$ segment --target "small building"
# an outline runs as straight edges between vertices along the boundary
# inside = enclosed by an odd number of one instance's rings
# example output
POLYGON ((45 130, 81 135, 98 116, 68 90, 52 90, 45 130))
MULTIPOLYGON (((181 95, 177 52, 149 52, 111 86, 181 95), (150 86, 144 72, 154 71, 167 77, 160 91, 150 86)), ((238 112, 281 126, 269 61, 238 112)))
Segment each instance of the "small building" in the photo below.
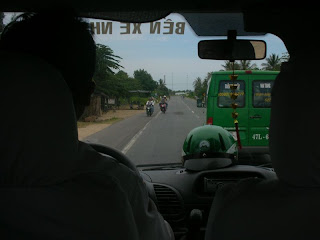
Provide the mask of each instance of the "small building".
POLYGON ((95 116, 97 117, 101 116, 104 111, 106 111, 105 104, 108 98, 108 96, 102 92, 96 91, 91 95, 90 105, 85 108, 83 115, 82 115, 80 120, 82 120, 86 118, 91 116, 95 116))
POLYGON ((136 103, 131 102, 131 99, 130 102, 130 109, 134 109, 133 104, 136 104, 137 105, 137 109, 141 109, 142 108, 143 110, 145 103, 146 102, 142 102, 143 98, 149 97, 151 93, 151 91, 143 90, 130 90, 132 91, 127 91, 132 94, 130 95, 134 95, 138 96, 139 99, 142 98, 140 99, 142 100, 138 100, 136 103))

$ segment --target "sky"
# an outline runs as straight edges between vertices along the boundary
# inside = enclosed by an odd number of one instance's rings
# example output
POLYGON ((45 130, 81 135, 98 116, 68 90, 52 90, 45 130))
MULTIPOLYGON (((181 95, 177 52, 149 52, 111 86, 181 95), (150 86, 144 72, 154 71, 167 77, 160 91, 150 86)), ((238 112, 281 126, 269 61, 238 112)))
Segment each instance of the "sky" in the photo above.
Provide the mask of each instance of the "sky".
MULTIPOLYGON (((110 28, 108 34, 102 34, 100 28, 100 34, 95 34, 95 42, 109 46, 113 50, 115 55, 121 56, 123 58, 120 63, 125 68, 122 70, 133 76, 134 70, 143 69, 150 73, 154 80, 165 79, 168 89, 179 90, 193 89, 193 82, 198 76, 202 79, 206 76, 208 72, 221 70, 225 61, 199 59, 197 51, 197 45, 200 40, 213 39, 218 39, 213 37, 199 37, 194 32, 183 16, 179 14, 171 14, 164 19, 159 20, 161 23, 160 34, 150 34, 150 23, 142 24, 140 28, 141 33, 136 29, 134 34, 134 28, 132 24, 130 27, 130 34, 122 34, 129 32, 124 23, 112 22, 112 34, 110 34, 110 28), (174 23, 175 27, 177 22, 185 22, 185 27, 184 34, 176 34, 174 30, 172 34, 164 34, 170 32, 168 20, 174 23)), ((267 45, 267 57, 274 52, 280 56, 287 51, 281 39, 270 33, 265 36, 253 37, 250 39, 258 38, 266 41, 267 45)), ((259 66, 265 60, 251 61, 259 66)), ((96 24, 96 20, 89 20, 93 22, 96 24)))
MULTIPOLYGON (((111 21, 86 19, 95 26, 95 32, 94 39, 96 43, 107 45, 114 51, 114 54, 122 58, 120 63, 123 67, 123 71, 127 72, 132 77, 135 70, 143 69, 150 73, 154 80, 165 79, 168 89, 179 90, 193 90, 193 81, 199 77, 202 79, 206 76, 208 72, 223 70, 224 61, 210 60, 203 60, 198 57, 197 49, 197 45, 200 40, 217 39, 213 37, 200 37, 196 35, 184 17, 179 14, 174 13, 158 21, 157 25, 154 23, 146 23, 139 25, 121 23, 111 21), (100 26, 100 34, 98 34, 97 26, 100 26), (155 30, 152 35, 152 29, 155 30), (185 24, 184 28, 181 26, 185 24)), ((274 53, 280 56, 287 51, 282 41, 277 37, 271 34, 257 37, 267 42, 267 56, 274 53)), ((265 60, 251 61, 259 66, 265 60)), ((10 20, 11 15, 9 13, 5 19, 5 23, 10 20)))

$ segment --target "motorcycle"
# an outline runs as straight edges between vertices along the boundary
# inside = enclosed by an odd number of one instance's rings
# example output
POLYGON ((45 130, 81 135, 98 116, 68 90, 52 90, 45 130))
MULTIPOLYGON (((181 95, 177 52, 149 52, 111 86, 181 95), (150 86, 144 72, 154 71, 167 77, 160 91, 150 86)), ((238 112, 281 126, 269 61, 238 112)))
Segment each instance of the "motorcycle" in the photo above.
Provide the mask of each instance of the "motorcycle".
POLYGON ((163 113, 167 112, 166 111, 166 104, 164 103, 160 103, 160 108, 163 113))
POLYGON ((151 116, 152 114, 152 106, 153 105, 149 104, 146 106, 146 112, 147 116, 151 116))

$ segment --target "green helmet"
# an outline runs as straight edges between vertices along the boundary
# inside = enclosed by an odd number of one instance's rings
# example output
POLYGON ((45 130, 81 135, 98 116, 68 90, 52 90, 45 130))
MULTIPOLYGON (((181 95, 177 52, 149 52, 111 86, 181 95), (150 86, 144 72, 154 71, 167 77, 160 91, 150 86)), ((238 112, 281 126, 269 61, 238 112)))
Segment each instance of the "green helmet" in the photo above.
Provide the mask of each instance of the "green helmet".
POLYGON ((237 160, 238 154, 237 142, 236 141, 230 132, 219 126, 211 125, 206 125, 195 128, 190 131, 185 140, 183 146, 183 153, 182 160, 186 168, 190 170, 199 170, 215 169, 224 167, 228 166, 232 164, 237 160))

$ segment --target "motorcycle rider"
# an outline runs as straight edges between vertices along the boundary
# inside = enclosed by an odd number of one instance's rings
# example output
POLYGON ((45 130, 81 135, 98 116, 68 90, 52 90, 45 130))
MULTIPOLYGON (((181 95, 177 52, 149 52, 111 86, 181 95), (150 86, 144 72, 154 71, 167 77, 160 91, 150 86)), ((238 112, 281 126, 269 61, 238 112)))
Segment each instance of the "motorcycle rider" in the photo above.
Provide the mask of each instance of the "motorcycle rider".
POLYGON ((167 99, 165 95, 164 95, 159 104, 159 106, 163 103, 167 104, 166 105, 166 111, 168 107, 167 99))
POLYGON ((146 104, 146 106, 150 105, 151 109, 151 114, 153 114, 154 110, 154 103, 153 98, 150 97, 146 104))

